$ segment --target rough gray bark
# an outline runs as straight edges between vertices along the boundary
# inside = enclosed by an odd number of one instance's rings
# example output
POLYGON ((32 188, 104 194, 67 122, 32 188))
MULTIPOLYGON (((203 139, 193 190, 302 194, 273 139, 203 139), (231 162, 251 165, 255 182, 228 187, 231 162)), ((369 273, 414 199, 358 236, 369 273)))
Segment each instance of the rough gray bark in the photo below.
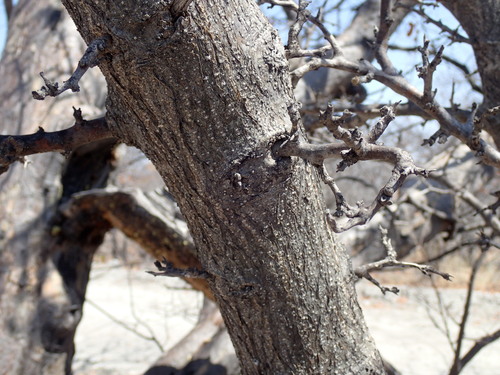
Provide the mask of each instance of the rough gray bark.
MULTIPOLYGON (((475 55, 479 73, 481 77, 482 88, 484 96, 482 106, 482 110, 486 110, 500 104, 500 70, 498 60, 498 56, 500 56, 500 24, 498 21, 500 17, 500 2, 493 0, 475 0, 471 1, 459 0, 444 0, 443 3, 453 14, 458 20, 468 35, 475 55)), ((485 129, 493 138, 497 147, 500 148, 500 115, 489 117, 485 129)))
POLYGON ((107 118, 117 137, 141 148, 154 163, 179 204, 194 238, 201 263, 211 275, 210 282, 239 357, 244 374, 277 373, 383 373, 383 366, 365 325, 356 299, 350 266, 345 251, 335 240, 325 221, 319 182, 314 169, 302 160, 272 157, 272 145, 292 128, 287 109, 293 102, 286 60, 278 37, 252 1, 193 2, 183 15, 174 17, 165 2, 108 1, 89 3, 66 0, 65 4, 87 42, 108 33, 112 40, 108 57, 99 64, 108 82, 107 118))

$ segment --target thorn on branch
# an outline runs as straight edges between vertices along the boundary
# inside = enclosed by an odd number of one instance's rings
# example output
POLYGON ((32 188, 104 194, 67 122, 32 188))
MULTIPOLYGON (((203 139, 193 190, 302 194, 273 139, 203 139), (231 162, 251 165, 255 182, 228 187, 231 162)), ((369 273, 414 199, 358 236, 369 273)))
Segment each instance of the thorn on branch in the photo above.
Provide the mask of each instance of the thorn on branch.
POLYGON ((187 268, 185 269, 175 268, 172 263, 168 262, 165 258, 161 262, 157 260, 154 264, 160 272, 150 271, 145 271, 150 274, 156 277, 157 276, 177 277, 186 278, 196 278, 205 279, 209 278, 209 273, 205 271, 194 268, 187 268))
POLYGON ((63 82, 63 84, 60 88, 59 83, 52 81, 45 77, 43 72, 39 73, 44 81, 45 86, 42 86, 40 90, 32 92, 33 98, 37 100, 43 100, 48 96, 56 97, 65 91, 71 89, 72 92, 79 92, 80 90, 79 82, 88 69, 98 65, 100 57, 104 54, 105 50, 109 48, 109 44, 110 40, 109 37, 101 37, 91 42, 80 60, 76 69, 68 80, 63 82))

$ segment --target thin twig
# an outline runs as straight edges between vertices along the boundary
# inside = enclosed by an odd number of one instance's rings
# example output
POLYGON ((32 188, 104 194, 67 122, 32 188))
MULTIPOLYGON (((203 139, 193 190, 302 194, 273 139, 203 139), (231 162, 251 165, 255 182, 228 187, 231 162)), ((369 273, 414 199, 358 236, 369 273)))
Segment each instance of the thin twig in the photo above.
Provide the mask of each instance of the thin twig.
MULTIPOLYGON (((439 20, 436 20, 432 18, 424 12, 423 7, 419 7, 417 8, 413 8, 413 11, 423 17, 427 23, 433 24, 439 28, 444 32, 448 34, 448 37, 451 41, 464 43, 471 44, 470 40, 462 35, 458 32, 458 28, 454 30, 450 28, 443 23, 439 20)), ((434 7, 437 4, 433 4, 434 7)))
POLYGON ((432 274, 436 274, 442 277, 446 280, 451 281, 452 276, 448 273, 442 272, 430 266, 416 263, 398 261, 396 258, 396 253, 392 246, 391 242, 387 235, 387 229, 380 226, 379 228, 381 233, 382 242, 387 252, 387 257, 379 261, 374 262, 358 267, 354 270, 355 275, 361 278, 365 278, 379 287, 383 294, 390 292, 397 294, 400 291, 395 287, 389 288, 382 286, 370 275, 370 271, 379 270, 387 267, 410 268, 415 268, 421 271, 425 275, 429 276, 432 274))
POLYGON ((107 311, 91 300, 86 297, 85 302, 92 306, 108 318, 113 322, 128 331, 133 333, 139 337, 146 340, 151 341, 160 349, 161 353, 165 352, 163 346, 159 342, 156 337, 152 336, 148 336, 143 334, 134 328, 129 326, 129 325, 118 319, 107 311))
POLYGON ((483 239, 484 245, 480 246, 481 253, 474 263, 472 269, 468 285, 466 300, 464 304, 463 313, 459 328, 458 336, 456 342, 455 354, 453 364, 448 375, 456 375, 461 372, 463 364, 460 359, 461 353, 461 349, 463 344, 467 322, 469 316, 476 277, 479 269, 490 247, 488 243, 488 238, 481 232, 481 238, 483 239))
POLYGON ((391 17, 391 9, 390 11, 391 0, 382 0, 381 3, 380 18, 380 22, 379 26, 375 31, 376 40, 375 43, 375 56, 377 61, 380 65, 383 71, 389 74, 397 75, 398 74, 387 54, 388 45, 388 41, 390 34, 390 30, 392 25, 394 21, 391 17))
POLYGON ((89 45, 80 61, 79 62, 77 68, 68 80, 63 82, 63 84, 60 88, 58 82, 53 82, 46 78, 43 72, 39 73, 45 84, 40 90, 32 91, 33 98, 37 100, 43 100, 48 96, 56 97, 65 91, 71 89, 72 92, 76 92, 80 91, 79 82, 88 69, 97 66, 101 57, 109 46, 110 38, 106 37, 102 37, 92 41, 89 45))

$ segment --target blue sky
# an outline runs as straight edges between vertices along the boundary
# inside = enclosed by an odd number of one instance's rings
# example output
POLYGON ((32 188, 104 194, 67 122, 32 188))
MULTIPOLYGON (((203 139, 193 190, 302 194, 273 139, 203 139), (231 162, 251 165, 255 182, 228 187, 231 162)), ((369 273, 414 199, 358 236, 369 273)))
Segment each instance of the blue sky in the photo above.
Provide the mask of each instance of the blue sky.
MULTIPOLYGON (((406 47, 420 45, 424 34, 437 45, 442 44, 446 46, 445 53, 466 63, 471 71, 475 71, 475 60, 470 46, 458 43, 450 45, 449 40, 434 25, 422 24, 421 18, 414 14, 407 17, 404 23, 390 41, 406 47), (407 35, 411 23, 422 25, 411 35, 407 35)), ((418 52, 411 53, 405 52, 391 51, 390 55, 396 67, 411 74, 405 76, 418 87, 422 84, 416 73, 414 66, 421 63, 418 52)), ((443 102, 449 100, 449 82, 454 80, 458 82, 463 80, 463 73, 452 67, 443 65, 438 68, 435 78, 436 86, 445 88, 438 91, 438 99, 443 102)), ((338 32, 348 24, 352 16, 352 7, 361 2, 351 0, 346 2, 342 12, 334 17, 330 26, 333 32, 338 32)), ((391 92, 380 84, 373 82, 367 88, 373 94, 369 101, 375 102, 380 101, 382 97, 389 98, 394 101, 399 100, 398 96, 391 92)), ((444 7, 440 6, 436 8, 426 8, 433 18, 442 20, 453 29, 458 26, 458 22, 454 19, 444 7)), ((7 30, 7 23, 3 1, 0 1, 0 51, 3 51, 7 30)), ((471 102, 481 99, 475 94, 464 95, 461 99, 465 107, 470 106, 471 102)), ((261 8, 272 15, 283 15, 278 6, 271 10, 265 6, 261 8)), ((280 30, 285 43, 287 38, 285 31, 280 30)), ((275 24, 279 29, 285 25, 275 24)))
POLYGON ((0 51, 4 51, 3 50, 5 43, 7 27, 7 23, 3 1, 0 1, 0 51))

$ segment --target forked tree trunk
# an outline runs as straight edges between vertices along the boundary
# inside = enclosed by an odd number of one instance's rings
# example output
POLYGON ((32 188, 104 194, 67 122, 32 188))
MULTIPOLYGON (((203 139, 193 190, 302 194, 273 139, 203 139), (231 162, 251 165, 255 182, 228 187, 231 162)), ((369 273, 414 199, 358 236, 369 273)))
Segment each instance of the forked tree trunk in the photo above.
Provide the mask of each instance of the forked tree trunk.
POLYGON ((117 136, 144 151, 153 162, 178 202, 194 238, 202 265, 211 275, 210 282, 245 374, 377 374, 383 372, 380 357, 367 330, 356 298, 351 270, 346 252, 336 241, 326 222, 319 180, 313 167, 300 159, 273 158, 272 147, 278 139, 290 133, 291 125, 288 109, 294 101, 281 41, 252 0, 193 1, 185 12, 174 14, 165 1, 87 1, 63 0, 87 43, 104 35, 111 37, 111 47, 100 65, 108 83, 107 118, 117 136))

